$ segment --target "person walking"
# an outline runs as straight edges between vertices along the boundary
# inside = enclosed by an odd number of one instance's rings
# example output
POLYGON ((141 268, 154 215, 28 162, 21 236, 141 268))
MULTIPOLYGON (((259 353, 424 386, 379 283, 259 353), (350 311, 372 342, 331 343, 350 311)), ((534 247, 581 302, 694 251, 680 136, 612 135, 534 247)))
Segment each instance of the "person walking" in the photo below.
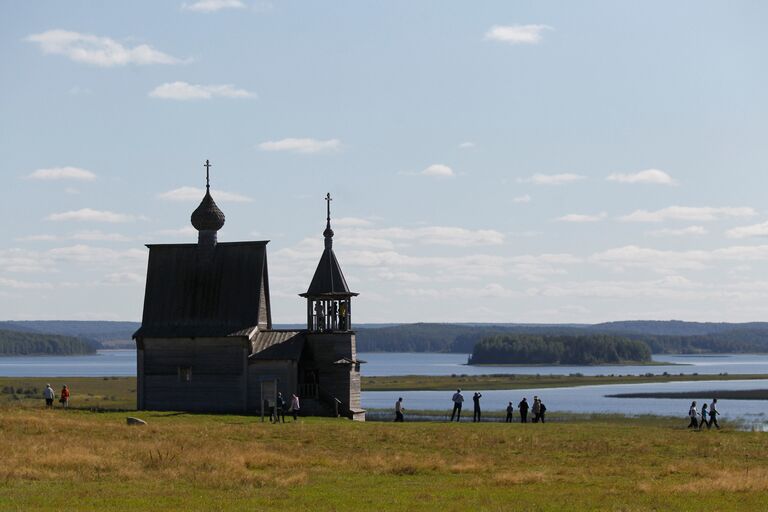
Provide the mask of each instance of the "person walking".
POLYGON ((481 414, 480 401, 482 394, 476 391, 473 396, 474 407, 473 414, 473 422, 481 422, 481 414))
POLYGON ((67 386, 68 385, 64 385, 61 391, 60 396, 60 400, 59 400, 63 407, 64 408, 68 408, 69 404, 70 392, 67 386))
POLYGON ((520 419, 521 423, 527 423, 527 416, 529 408, 529 405, 527 401, 527 398, 524 397, 520 403, 519 402, 518 407, 520 415, 520 419))
POLYGON ((709 408, 709 428, 713 425, 719 430, 720 428, 716 417, 720 414, 716 407, 717 402, 717 398, 713 398, 713 399, 709 408))
POLYGON ((507 407, 506 410, 506 418, 505 422, 510 424, 513 420, 513 412, 514 408, 513 407, 512 402, 509 402, 507 407))
POLYGON ((290 401, 290 411, 292 414, 294 423, 297 420, 300 409, 299 397, 294 393, 292 393, 290 401))
POLYGON ((275 423, 280 423, 280 419, 282 416, 282 422, 285 423, 285 402, 280 391, 279 393, 278 391, 276 399, 275 410, 274 418, 275 416, 275 423))
POLYGON ((547 409, 545 405, 543 403, 539 397, 539 417, 541 422, 544 423, 545 421, 545 413, 547 409))
POLYGON ((539 400, 537 396, 534 396, 534 399, 532 407, 533 419, 533 423, 538 423, 539 419, 540 409, 540 404, 539 400))
POLYGON ((687 428, 694 428, 694 429, 698 427, 697 419, 697 414, 696 401, 693 401, 689 409, 689 413, 688 414, 690 418, 690 420, 689 424, 687 428))
POLYGON ((45 389, 43 393, 46 405, 46 408, 51 409, 53 408, 53 402, 55 398, 55 392, 49 383, 47 384, 45 389))
POLYGON ((710 426, 708 419, 707 420, 708 414, 708 409, 707 411, 708 406, 705 402, 702 406, 701 413, 701 419, 699 423, 699 430, 702 430, 705 425, 706 425, 709 430, 710 426))
POLYGON ((402 397, 399 397, 395 404, 395 422, 404 422, 404 414, 403 416, 404 409, 402 405, 403 399, 402 397))
POLYGON ((461 414, 462 406, 464 399, 460 389, 457 389, 456 393, 452 397, 453 404, 453 408, 450 421, 453 421, 456 415, 456 421, 459 422, 461 414))

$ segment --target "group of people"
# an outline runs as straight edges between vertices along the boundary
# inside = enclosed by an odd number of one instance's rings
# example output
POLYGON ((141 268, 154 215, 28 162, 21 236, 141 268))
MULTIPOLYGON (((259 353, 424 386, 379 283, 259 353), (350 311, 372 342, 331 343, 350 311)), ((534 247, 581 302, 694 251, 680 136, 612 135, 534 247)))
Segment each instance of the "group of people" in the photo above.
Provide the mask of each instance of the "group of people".
MULTIPOLYGON (((56 398, 56 394, 51 384, 47 384, 43 392, 43 396, 45 400, 46 408, 51 409, 54 407, 54 401, 56 398)), ((64 385, 59 395, 59 402, 63 408, 69 408, 70 391, 67 385, 64 385)))
MULTIPOLYGON (((547 408, 538 396, 534 396, 532 407, 529 404, 525 396, 518 405, 521 423, 528 423, 528 413, 530 409, 533 416, 532 423, 545 422, 545 415, 547 408)), ((513 422, 513 403, 510 401, 505 411, 507 412, 505 422, 509 423, 513 422)))
MULTIPOLYGON (((528 403, 527 398, 523 398, 518 405, 520 416, 520 420, 523 424, 528 422, 528 413, 530 408, 533 415, 532 422, 536 423, 540 422, 544 423, 545 419, 546 407, 538 396, 534 396, 532 407, 528 403)), ((460 421, 463 407, 464 399, 461 389, 457 389, 452 398, 453 408, 451 414, 450 421, 460 421)), ((480 402, 483 395, 479 392, 474 392, 472 397, 473 405, 473 422, 480 422, 482 415, 480 402)), ((395 404, 395 422, 403 422, 405 410, 403 406, 403 398, 399 397, 395 404)), ((513 403, 509 402, 506 411, 506 417, 505 422, 510 423, 513 421, 513 414, 514 410, 513 403)))
POLYGON ((702 405, 700 414, 697 409, 697 401, 692 401, 688 414, 690 420, 688 428, 691 428, 701 430, 706 425, 707 429, 709 429, 714 425, 717 429, 721 429, 716 419, 719 414, 716 406, 717 402, 717 398, 714 398, 709 406, 705 403, 702 405))
POLYGON ((291 395, 289 402, 286 402, 283 397, 281 392, 278 392, 276 398, 274 406, 271 406, 268 399, 264 399, 264 409, 269 415, 271 423, 280 423, 281 418, 283 423, 285 423, 285 416, 286 412, 292 413, 293 421, 297 421, 300 410, 300 403, 299 398, 295 393, 291 395))

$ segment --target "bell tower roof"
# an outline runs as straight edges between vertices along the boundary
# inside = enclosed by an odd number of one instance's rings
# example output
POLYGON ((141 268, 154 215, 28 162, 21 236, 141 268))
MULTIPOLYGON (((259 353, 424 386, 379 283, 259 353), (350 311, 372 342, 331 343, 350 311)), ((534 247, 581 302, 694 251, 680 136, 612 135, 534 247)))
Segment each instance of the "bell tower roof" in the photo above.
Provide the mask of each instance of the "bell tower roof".
POLYGON ((306 293, 301 294, 302 297, 349 297, 358 295, 357 293, 351 292, 347 284, 340 266, 332 247, 334 233, 331 227, 330 218, 330 203, 332 200, 329 192, 325 198, 327 205, 327 210, 326 227, 323 233, 325 240, 325 247, 309 287, 306 293))

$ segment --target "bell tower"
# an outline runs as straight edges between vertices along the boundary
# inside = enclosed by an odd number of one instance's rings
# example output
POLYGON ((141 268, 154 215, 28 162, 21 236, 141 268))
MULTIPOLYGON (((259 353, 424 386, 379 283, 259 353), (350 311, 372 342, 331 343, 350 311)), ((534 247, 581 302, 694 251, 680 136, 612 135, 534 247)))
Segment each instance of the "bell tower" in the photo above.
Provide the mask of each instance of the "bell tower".
POLYGON ((324 250, 308 290, 299 296, 307 298, 307 331, 312 332, 343 332, 352 331, 351 314, 351 299, 359 294, 350 291, 332 247, 334 233, 331 227, 330 218, 330 203, 332 199, 329 193, 324 197, 327 204, 327 219, 326 227, 323 233, 324 239, 324 250))

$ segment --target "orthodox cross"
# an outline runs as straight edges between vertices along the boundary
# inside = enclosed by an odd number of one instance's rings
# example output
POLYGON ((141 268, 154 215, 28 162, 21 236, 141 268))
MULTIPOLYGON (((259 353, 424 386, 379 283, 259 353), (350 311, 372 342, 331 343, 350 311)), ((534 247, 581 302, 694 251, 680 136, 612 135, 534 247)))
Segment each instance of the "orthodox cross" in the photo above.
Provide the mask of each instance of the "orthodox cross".
POLYGON ((327 203, 327 220, 329 223, 330 219, 330 203, 332 200, 330 193, 327 193, 325 199, 327 203))
POLYGON ((203 166, 206 168, 206 188, 208 189, 210 188, 209 181, 209 170, 211 166, 208 159, 203 166))

